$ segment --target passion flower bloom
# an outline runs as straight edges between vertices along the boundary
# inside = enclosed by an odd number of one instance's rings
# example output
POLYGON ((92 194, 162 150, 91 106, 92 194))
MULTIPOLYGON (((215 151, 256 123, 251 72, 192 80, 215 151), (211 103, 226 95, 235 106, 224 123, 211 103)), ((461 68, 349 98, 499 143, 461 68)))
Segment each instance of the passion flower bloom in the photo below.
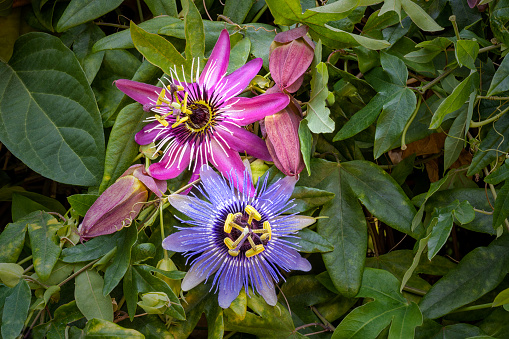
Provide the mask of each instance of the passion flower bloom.
POLYGON ((132 219, 136 217, 148 198, 149 190, 153 192, 160 198, 167 189, 167 182, 152 178, 145 170, 143 165, 140 164, 132 166, 113 184, 101 194, 87 212, 79 229, 80 237, 83 241, 97 236, 114 233, 123 227, 131 224, 132 219))
POLYGON ((262 66, 262 58, 252 60, 231 74, 226 75, 230 52, 230 42, 227 30, 223 30, 201 74, 198 77, 199 61, 196 71, 191 70, 191 83, 178 77, 176 67, 171 73, 171 83, 163 88, 127 80, 116 80, 117 87, 126 94, 143 105, 145 110, 154 112, 155 116, 149 119, 150 123, 137 133, 135 139, 138 144, 145 145, 155 142, 158 150, 164 151, 161 160, 149 167, 150 174, 155 178, 164 180, 176 177, 187 167, 193 171, 191 181, 197 178, 201 166, 210 162, 220 171, 225 174, 233 169, 239 172, 243 172, 243 164, 238 152, 247 153, 257 158, 270 161, 271 157, 263 140, 242 127, 255 122, 279 111, 289 103, 288 96, 281 94, 260 95, 253 98, 237 97, 246 87, 262 66))
MULTIPOLYGON (((180 230, 163 239, 163 248, 173 251, 184 252, 186 256, 193 257, 191 262, 192 266, 182 281, 182 290, 188 291, 209 278, 213 279, 213 286, 218 294, 219 306, 227 309, 243 287, 248 293, 248 286, 261 295, 270 306, 278 303, 274 285, 282 276, 280 269, 287 271, 293 270, 310 271, 311 264, 296 251, 297 246, 284 237, 295 237, 294 233, 316 221, 313 217, 281 214, 293 206, 289 200, 297 180, 293 177, 286 177, 267 187, 267 179, 262 183, 258 181, 256 193, 252 195, 240 191, 235 183, 243 179, 233 180, 234 172, 228 176, 228 182, 209 167, 204 165, 200 174, 203 185, 198 189, 208 201, 204 201, 194 197, 179 195, 172 195, 168 197, 169 202, 178 210, 192 219, 185 222, 191 227, 176 227, 180 230)), ((247 171, 243 175, 244 186, 251 184, 251 178, 247 171)))

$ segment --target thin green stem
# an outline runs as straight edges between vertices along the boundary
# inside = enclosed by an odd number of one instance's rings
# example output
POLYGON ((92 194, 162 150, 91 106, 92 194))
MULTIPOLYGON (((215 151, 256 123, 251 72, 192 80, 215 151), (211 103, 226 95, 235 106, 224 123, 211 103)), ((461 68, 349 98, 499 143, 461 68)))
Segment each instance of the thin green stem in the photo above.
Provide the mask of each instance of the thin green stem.
POLYGON ((256 15, 251 22, 254 23, 256 23, 266 10, 267 10, 268 6, 269 5, 265 4, 256 15))
POLYGON ((144 21, 142 9, 140 0, 136 0, 138 10, 140 19, 140 22, 143 22, 144 21))
POLYGON ((489 46, 482 48, 479 49, 479 53, 487 52, 488 51, 499 48, 502 44, 500 43, 498 44, 494 44, 496 45, 489 46))
POLYGON ((491 308, 493 307, 493 303, 486 303, 488 304, 484 304, 469 306, 465 307, 455 310, 449 313, 456 313, 470 311, 478 310, 487 308, 491 308))
POLYGON ((95 22, 94 22, 96 25, 101 26, 106 26, 120 28, 124 29, 128 29, 131 27, 124 25, 117 24, 111 23, 95 22))
POLYGON ((461 40, 460 35, 457 23, 456 22, 456 17, 455 15, 451 15, 449 18, 450 21, 452 22, 454 29, 457 40, 461 40))
POLYGON ((487 215, 493 215, 493 211, 490 212, 474 208, 473 208, 475 212, 476 212, 487 215))
POLYGON ((57 285, 60 287, 64 285, 66 283, 71 280, 75 277, 83 272, 100 260, 100 258, 89 263, 82 268, 75 272, 70 276, 60 283, 57 285))
POLYGON ((479 95, 475 98, 480 99, 493 100, 497 100, 504 101, 509 100, 509 97, 490 96, 481 96, 479 95))
POLYGON ((470 122, 469 128, 475 128, 483 126, 493 122, 494 121, 498 120, 502 115, 509 111, 509 107, 507 107, 507 108, 501 111, 501 112, 494 116, 485 120, 477 122, 470 122))
POLYGON ((21 277, 26 280, 28 280, 37 284, 45 288, 46 289, 50 288, 48 287, 50 286, 46 285, 45 284, 30 276, 24 275, 21 276, 21 277))
POLYGON ((405 142, 406 134, 409 128, 416 116, 420 108, 420 106, 422 101, 422 97, 420 94, 419 96, 416 107, 410 118, 406 124, 402 133, 401 140, 401 148, 402 150, 406 150, 407 148, 407 146, 405 142))
POLYGON ((454 66, 447 70, 436 78, 431 81, 420 89, 419 93, 422 94, 423 94, 430 88, 436 84, 451 73, 457 66, 454 66))
POLYGON ((334 331, 335 329, 335 327, 331 324, 327 320, 316 308, 317 307, 311 306, 312 311, 316 314, 321 321, 326 325, 329 330, 334 331))
POLYGON ((193 186, 201 181, 200 177, 199 179, 196 180, 184 186, 178 190, 172 193, 174 194, 178 194, 193 186))
POLYGON ((233 331, 229 333, 223 337, 223 339, 227 339, 231 337, 237 333, 237 331, 233 331))
POLYGON ((139 153, 133 160, 131 163, 134 163, 144 156, 143 153, 139 153))
POLYGON ((33 256, 31 255, 23 259, 16 264, 21 265, 28 261, 32 259, 33 256))
POLYGON ((29 266, 24 270, 23 274, 25 274, 31 270, 32 268, 33 270, 34 265, 33 264, 29 266))
POLYGON ((423 296, 426 294, 426 291, 419 289, 407 286, 404 286, 403 289, 405 291, 416 295, 423 296))
MULTIPOLYGON (((163 201, 161 200, 159 204, 159 208, 160 226, 161 236, 161 240, 164 240, 165 238, 164 230, 163 217, 163 201)), ((166 261, 170 258, 166 249, 162 249, 164 250, 164 257, 165 261, 166 261)))

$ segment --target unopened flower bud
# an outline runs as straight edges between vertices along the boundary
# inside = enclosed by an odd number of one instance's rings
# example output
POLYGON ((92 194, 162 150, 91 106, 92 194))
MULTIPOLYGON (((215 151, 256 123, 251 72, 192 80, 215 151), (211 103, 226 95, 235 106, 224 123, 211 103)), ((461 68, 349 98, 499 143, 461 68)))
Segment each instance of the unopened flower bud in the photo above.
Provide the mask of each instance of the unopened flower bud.
POLYGON ((138 302, 138 305, 143 308, 146 313, 151 314, 164 314, 170 303, 170 301, 168 297, 165 293, 161 292, 151 292, 142 294, 141 298, 142 300, 138 302))

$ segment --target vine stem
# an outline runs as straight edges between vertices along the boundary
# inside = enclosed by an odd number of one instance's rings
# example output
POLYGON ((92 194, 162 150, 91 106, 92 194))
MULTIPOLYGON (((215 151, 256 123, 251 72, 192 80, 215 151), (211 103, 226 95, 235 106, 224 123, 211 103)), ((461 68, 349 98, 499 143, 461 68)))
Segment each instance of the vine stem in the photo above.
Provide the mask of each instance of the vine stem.
POLYGON ((21 265, 26 262, 32 259, 33 256, 31 255, 23 259, 16 264, 21 265))
POLYGON ((407 146, 405 142, 406 134, 409 128, 416 116, 420 108, 420 106, 422 101, 422 97, 420 94, 419 96, 416 107, 410 118, 404 128, 401 138, 401 148, 402 150, 406 150, 407 148, 407 146))
POLYGON ((418 92, 422 95, 430 88, 436 84, 441 80, 447 76, 454 70, 455 70, 457 66, 453 67, 450 68, 436 78, 431 81, 422 87, 418 92))
POLYGON ((100 260, 100 258, 89 263, 82 268, 75 272, 70 276, 60 283, 57 285, 60 287, 64 285, 66 283, 71 280, 75 277, 80 274, 87 269, 100 260))
POLYGON ((256 15, 251 22, 254 23, 256 23, 266 10, 268 7, 268 6, 265 2, 265 4, 256 15))
POLYGON ((473 208, 475 212, 476 212, 487 215, 492 215, 493 213, 493 211, 490 212, 474 208, 473 208))
POLYGON ((478 310, 482 309, 489 308, 493 307, 493 303, 486 303, 488 304, 483 304, 470 306, 461 308, 450 312, 451 313, 457 313, 461 312, 478 310))
MULTIPOLYGON (((163 201, 161 200, 159 204, 159 208, 160 226, 161 236, 161 240, 162 242, 165 238, 164 230, 163 217, 163 201)), ((163 248, 164 252, 164 257, 165 261, 168 261, 169 258, 167 250, 163 248)))
POLYGON ((483 96, 479 95, 475 98, 480 99, 493 100, 497 100, 504 101, 509 100, 509 97, 492 96, 483 96))
POLYGON ((509 107, 508 107, 496 115, 492 117, 482 121, 476 122, 472 122, 471 120, 469 127, 471 128, 475 128, 483 126, 488 124, 499 119, 501 116, 509 111, 509 107))

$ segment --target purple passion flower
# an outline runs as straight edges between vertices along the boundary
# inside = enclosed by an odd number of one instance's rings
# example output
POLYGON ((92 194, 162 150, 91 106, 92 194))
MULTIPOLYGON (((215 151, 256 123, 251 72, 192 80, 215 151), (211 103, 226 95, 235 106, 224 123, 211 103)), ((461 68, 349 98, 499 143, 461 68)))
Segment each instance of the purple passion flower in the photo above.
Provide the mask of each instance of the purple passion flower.
POLYGON ((246 153, 263 160, 271 161, 271 157, 263 140, 242 127, 253 123, 286 107, 289 101, 287 96, 279 93, 257 96, 252 98, 235 97, 243 91, 262 66, 262 58, 252 60, 231 74, 226 75, 230 52, 230 42, 227 30, 223 30, 203 70, 199 76, 199 60, 195 71, 193 62, 190 83, 179 78, 176 68, 172 71, 170 84, 162 88, 129 80, 116 80, 117 87, 126 94, 143 105, 145 110, 154 112, 155 116, 148 119, 149 123, 135 137, 136 142, 141 145, 156 144, 156 149, 163 152, 162 160, 149 166, 150 173, 155 179, 165 180, 177 177, 186 167, 193 171, 191 181, 197 178, 202 165, 210 163, 225 175, 233 169, 240 173, 244 167, 238 152, 246 153))
MULTIPOLYGON (((267 179, 262 184, 258 181, 255 195, 250 195, 239 190, 235 182, 231 177, 237 174, 232 171, 228 181, 207 166, 203 166, 201 172, 202 186, 198 189, 208 201, 204 201, 194 197, 179 195, 172 195, 168 197, 169 202, 178 210, 192 219, 185 222, 191 227, 176 227, 180 230, 163 240, 163 248, 173 251, 184 252, 186 256, 193 258, 191 262, 192 266, 182 282, 182 291, 190 290, 205 280, 211 278, 218 294, 219 305, 223 308, 228 308, 244 286, 247 293, 249 285, 264 298, 269 305, 276 306, 277 298, 274 285, 282 277, 280 270, 288 271, 293 270, 310 271, 311 264, 296 251, 297 246, 284 237, 295 237, 294 233, 316 221, 312 217, 281 214, 293 206, 289 200, 297 180, 293 177, 286 177, 267 187, 267 179)), ((246 170, 243 177, 244 185, 251 185, 251 178, 246 170)))

